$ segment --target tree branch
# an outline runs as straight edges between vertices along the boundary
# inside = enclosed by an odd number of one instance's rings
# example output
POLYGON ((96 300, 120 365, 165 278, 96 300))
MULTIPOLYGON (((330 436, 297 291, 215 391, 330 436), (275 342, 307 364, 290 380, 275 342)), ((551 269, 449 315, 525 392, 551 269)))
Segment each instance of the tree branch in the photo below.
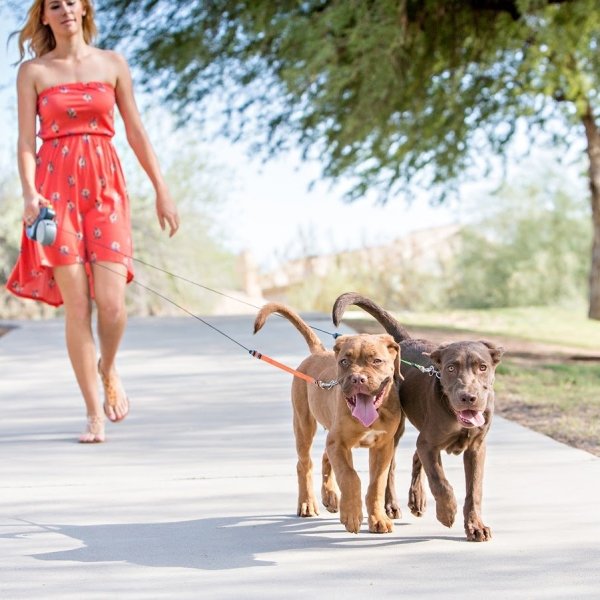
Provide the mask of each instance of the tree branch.
MULTIPOLYGON (((469 4, 473 10, 500 12, 507 12, 516 22, 522 15, 518 8, 516 0, 470 0, 469 4)), ((572 2, 575 0, 547 0, 547 4, 560 4, 568 2, 572 2)))

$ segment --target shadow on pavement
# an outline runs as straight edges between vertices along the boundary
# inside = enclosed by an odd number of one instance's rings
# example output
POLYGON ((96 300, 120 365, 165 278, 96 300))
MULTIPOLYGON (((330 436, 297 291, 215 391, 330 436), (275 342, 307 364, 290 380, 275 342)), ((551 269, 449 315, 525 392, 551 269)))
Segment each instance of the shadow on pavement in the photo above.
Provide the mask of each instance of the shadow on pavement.
MULTIPOLYGON (((399 538, 371 534, 365 530, 357 535, 347 534, 336 521, 334 529, 329 522, 300 520, 295 517, 283 515, 199 519, 190 521, 160 523, 95 525, 81 526, 28 524, 37 528, 38 534, 56 534, 80 542, 82 546, 69 550, 30 555, 38 560, 89 563, 118 562, 154 567, 223 570, 253 567, 275 566, 276 562, 257 558, 257 556, 285 550, 298 550, 392 546, 425 542, 435 539, 466 543, 465 538, 446 536, 399 538)), ((9 538, 19 534, 5 534, 0 537, 9 538)), ((397 528, 406 524, 396 524, 397 528)), ((36 534, 30 530, 29 536, 36 534)))

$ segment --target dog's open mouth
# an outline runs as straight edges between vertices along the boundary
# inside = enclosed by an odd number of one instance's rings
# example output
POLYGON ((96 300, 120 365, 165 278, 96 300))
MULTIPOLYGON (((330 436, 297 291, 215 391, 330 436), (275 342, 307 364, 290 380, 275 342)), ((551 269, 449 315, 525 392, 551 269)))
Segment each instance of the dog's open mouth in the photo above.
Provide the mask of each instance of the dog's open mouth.
POLYGON ((346 396, 345 398, 353 417, 357 419, 363 426, 370 427, 378 418, 378 410, 382 403, 389 381, 389 377, 382 384, 378 392, 374 395, 363 393, 357 393, 351 396, 346 396))
POLYGON ((485 424, 484 416, 482 411, 466 410, 458 411, 457 410, 456 415, 458 420, 463 426, 468 427, 479 427, 485 424))

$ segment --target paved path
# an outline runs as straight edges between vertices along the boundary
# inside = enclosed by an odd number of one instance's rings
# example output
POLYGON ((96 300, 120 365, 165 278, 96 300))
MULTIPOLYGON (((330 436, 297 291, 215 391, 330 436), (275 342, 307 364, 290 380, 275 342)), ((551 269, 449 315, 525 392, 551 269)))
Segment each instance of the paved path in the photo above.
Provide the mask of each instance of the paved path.
MULTIPOLYGON (((569 599, 600 598, 600 460, 497 417, 490 433, 484 493, 484 516, 495 537, 486 544, 466 543, 460 523, 447 530, 436 521, 432 509, 420 520, 406 511, 391 535, 347 534, 335 516, 323 511, 317 519, 296 518, 295 457, 289 398, 290 376, 254 359, 229 340, 188 317, 131 320, 121 354, 120 371, 132 400, 132 412, 124 423, 108 426, 108 443, 89 447, 75 443, 85 415, 65 354, 61 321, 25 322, 0 340, 0 599, 206 599, 354 598, 569 599)), ((288 322, 273 317, 256 337, 251 335, 252 316, 206 318, 245 346, 258 349, 292 366, 306 353, 304 342, 288 322)), ((415 431, 409 427, 398 452, 400 497, 405 500, 415 431)), ((460 499, 464 493, 461 460, 444 456, 445 467, 460 499)), ((356 464, 366 482, 366 451, 358 449, 356 464)), ((325 434, 318 433, 314 454, 318 461, 325 434)), ((325 320, 310 322, 329 331, 331 325, 325 320)))

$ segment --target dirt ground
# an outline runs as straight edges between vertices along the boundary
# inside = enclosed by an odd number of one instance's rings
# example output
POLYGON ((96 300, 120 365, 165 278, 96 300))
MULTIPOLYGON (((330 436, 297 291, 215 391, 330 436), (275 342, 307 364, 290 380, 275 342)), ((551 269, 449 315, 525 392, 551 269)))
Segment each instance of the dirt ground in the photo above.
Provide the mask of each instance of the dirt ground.
MULTIPOLYGON (((482 335, 478 332, 449 330, 433 328, 411 328, 409 330, 412 337, 429 339, 435 343, 443 343, 462 340, 485 339, 503 346, 506 351, 504 359, 519 364, 530 366, 570 362, 600 362, 600 352, 588 352, 581 349, 539 343, 499 336, 482 335)), ((515 396, 497 398, 495 412, 501 416, 572 446, 600 456, 600 439, 594 434, 587 435, 581 430, 577 431, 567 428, 557 430, 553 425, 565 417, 563 410, 551 405, 530 405, 515 396)), ((375 333, 384 331, 380 325, 369 320, 353 319, 345 323, 360 332, 375 333)), ((596 421, 600 418, 600 414, 589 414, 588 418, 596 421)))

